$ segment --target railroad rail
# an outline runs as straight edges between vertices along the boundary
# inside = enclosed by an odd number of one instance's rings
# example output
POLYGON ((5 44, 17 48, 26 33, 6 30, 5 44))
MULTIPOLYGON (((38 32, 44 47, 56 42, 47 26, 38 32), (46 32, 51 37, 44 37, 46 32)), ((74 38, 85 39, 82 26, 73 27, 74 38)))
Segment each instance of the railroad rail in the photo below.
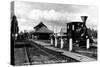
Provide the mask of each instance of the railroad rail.
MULTIPOLYGON (((25 49, 26 57, 27 57, 27 64, 29 64, 29 65, 33 65, 35 61, 35 59, 31 57, 34 56, 35 54, 38 54, 39 51, 41 55, 44 55, 50 58, 49 59, 53 60, 55 64, 57 62, 57 63, 60 63, 63 62, 64 63, 64 62, 79 62, 76 60, 75 59, 62 55, 61 52, 52 51, 52 50, 45 48, 44 47, 38 44, 32 42, 28 44, 25 44, 24 50, 25 49), (36 50, 34 53, 34 49, 36 50), (37 51, 37 53, 36 52, 37 51), (38 50, 38 51, 37 50, 38 50)), ((48 62, 51 60, 48 60, 48 62)), ((47 63, 46 61, 45 63, 47 63)), ((45 58, 45 57, 44 58, 45 58)), ((45 60, 44 60, 45 61, 45 60)))

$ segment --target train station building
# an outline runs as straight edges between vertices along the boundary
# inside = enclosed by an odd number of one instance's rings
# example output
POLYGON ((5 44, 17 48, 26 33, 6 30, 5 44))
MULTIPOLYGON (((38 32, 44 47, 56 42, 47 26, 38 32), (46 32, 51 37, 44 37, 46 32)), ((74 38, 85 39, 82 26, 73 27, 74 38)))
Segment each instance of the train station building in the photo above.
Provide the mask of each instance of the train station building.
POLYGON ((53 31, 49 30, 47 26, 42 22, 41 22, 36 26, 34 27, 35 31, 33 34, 35 34, 33 35, 37 37, 37 39, 50 39, 50 34, 53 34, 53 31))

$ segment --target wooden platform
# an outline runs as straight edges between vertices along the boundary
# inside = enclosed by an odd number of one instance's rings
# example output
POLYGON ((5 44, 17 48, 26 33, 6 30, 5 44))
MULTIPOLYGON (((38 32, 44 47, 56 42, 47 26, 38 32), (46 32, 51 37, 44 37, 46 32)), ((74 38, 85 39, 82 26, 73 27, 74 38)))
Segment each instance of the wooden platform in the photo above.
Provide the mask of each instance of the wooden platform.
POLYGON ((95 61, 97 60, 86 56, 75 53, 68 51, 62 50, 64 49, 57 48, 50 46, 52 44, 45 43, 40 41, 32 40, 30 40, 36 43, 44 46, 44 47, 55 51, 62 52, 63 55, 70 57, 79 61, 82 62, 95 61))

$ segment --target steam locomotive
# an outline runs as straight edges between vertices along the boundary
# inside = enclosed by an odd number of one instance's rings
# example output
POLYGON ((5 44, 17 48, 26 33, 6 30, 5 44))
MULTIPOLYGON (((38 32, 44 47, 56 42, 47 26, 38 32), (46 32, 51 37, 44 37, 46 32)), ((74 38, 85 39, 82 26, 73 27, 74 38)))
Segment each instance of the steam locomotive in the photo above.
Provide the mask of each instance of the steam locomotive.
POLYGON ((88 29, 86 25, 86 21, 88 17, 86 16, 81 16, 83 22, 73 22, 67 23, 67 36, 68 42, 71 37, 73 41, 73 44, 78 44, 80 46, 86 46, 86 40, 89 39, 91 43, 92 41, 93 43, 93 41, 90 35, 88 34, 87 29, 88 29))

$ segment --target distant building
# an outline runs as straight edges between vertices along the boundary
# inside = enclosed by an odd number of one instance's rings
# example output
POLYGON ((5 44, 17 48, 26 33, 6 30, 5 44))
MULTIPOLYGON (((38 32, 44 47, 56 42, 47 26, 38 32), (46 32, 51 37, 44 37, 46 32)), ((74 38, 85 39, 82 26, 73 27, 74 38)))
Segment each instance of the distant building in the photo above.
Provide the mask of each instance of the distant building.
POLYGON ((66 36, 67 33, 66 28, 61 28, 59 32, 58 31, 58 36, 66 36))
POLYGON ((50 39, 50 34, 53 34, 53 31, 49 30, 47 26, 43 24, 45 23, 41 22, 36 26, 33 28, 35 29, 34 36, 37 36, 37 39, 50 39))

